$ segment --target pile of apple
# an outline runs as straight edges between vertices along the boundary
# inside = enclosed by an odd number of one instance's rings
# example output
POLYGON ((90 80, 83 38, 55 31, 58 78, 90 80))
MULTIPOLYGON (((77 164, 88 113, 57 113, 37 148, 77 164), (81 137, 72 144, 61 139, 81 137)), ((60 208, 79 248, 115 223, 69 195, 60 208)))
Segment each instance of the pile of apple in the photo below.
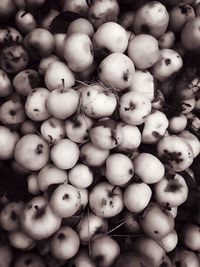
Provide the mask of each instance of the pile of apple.
POLYGON ((57 267, 61 266, 80 267, 200 267, 200 181, 197 176, 200 150, 200 62, 200 0, 127 1, 107 0, 0 0, 0 102, 0 160, 19 174, 26 177, 28 201, 21 200, 16 201, 5 192, 0 199, 0 267, 57 267))

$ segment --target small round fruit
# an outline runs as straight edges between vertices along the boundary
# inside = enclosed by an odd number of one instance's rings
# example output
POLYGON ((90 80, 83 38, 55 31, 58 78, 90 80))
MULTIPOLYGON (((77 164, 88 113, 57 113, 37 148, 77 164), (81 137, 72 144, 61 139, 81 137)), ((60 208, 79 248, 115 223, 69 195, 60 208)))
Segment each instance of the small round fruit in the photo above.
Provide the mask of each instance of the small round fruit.
POLYGON ((4 126, 0 126, 0 158, 1 160, 5 160, 13 158, 15 148, 16 144, 19 139, 19 136, 17 132, 13 131, 8 128, 4 126))
POLYGON ((35 171, 39 170, 46 165, 49 159, 49 148, 48 144, 44 141, 44 139, 39 136, 35 134, 27 134, 20 138, 16 145, 14 155, 15 161, 23 167, 31 171, 35 171))
POLYGON ((61 185, 56 188, 51 196, 50 201, 50 205, 55 213, 61 217, 63 218, 67 218, 74 215, 79 209, 80 207, 80 196, 77 190, 74 186, 68 184, 64 184, 62 185, 61 185))
POLYGON ((128 55, 135 65, 136 68, 141 69, 147 69, 151 67, 159 60, 160 54, 158 44, 158 40, 152 36, 147 34, 140 34, 135 36, 129 41, 128 50, 128 55))
POLYGON ((77 163, 79 156, 79 148, 77 144, 68 139, 61 139, 63 140, 59 140, 52 148, 50 152, 50 157, 53 162, 55 165, 57 167, 61 169, 71 169, 77 163))
POLYGON ((147 184, 143 183, 130 183, 126 188, 124 192, 124 204, 126 208, 130 211, 134 213, 138 213, 145 209, 149 203, 152 195, 152 193, 151 189, 147 184))
POLYGON ((70 227, 66 226, 62 226, 56 233, 53 237, 51 241, 50 248, 51 246, 51 252, 55 258, 56 257, 58 259, 62 259, 67 260, 75 256, 79 249, 80 243, 79 237, 78 236, 76 232, 70 227))
POLYGON ((176 207, 184 203, 186 200, 188 196, 188 188, 186 183, 184 179, 181 175, 174 173, 167 173, 159 182, 154 185, 154 195, 157 202, 158 203, 164 206, 176 207))
POLYGON ((108 218, 113 217, 121 212, 124 206, 122 193, 121 189, 117 186, 111 185, 110 183, 106 182, 101 182, 94 186, 90 193, 89 198, 89 204, 91 209, 96 215, 104 218, 108 218))
POLYGON ((91 170, 88 166, 84 164, 78 163, 72 168, 70 170, 68 174, 68 178, 70 183, 71 184, 76 187, 81 188, 86 188, 90 186, 93 180, 93 174, 91 170))
POLYGON ((140 153, 133 161, 133 163, 135 171, 135 175, 139 177, 144 183, 151 184, 156 183, 162 179, 164 175, 165 171, 164 165, 162 163, 158 158, 153 155, 149 153, 140 153), (147 165, 148 167, 148 168, 146 167, 147 165))

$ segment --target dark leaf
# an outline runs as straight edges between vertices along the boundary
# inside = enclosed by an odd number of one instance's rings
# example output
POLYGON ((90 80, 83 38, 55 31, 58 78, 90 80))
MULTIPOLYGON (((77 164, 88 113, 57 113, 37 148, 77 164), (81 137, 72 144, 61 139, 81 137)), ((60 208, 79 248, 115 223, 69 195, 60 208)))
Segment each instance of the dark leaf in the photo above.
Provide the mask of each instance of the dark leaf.
POLYGON ((59 14, 59 15, 54 18, 50 26, 50 29, 51 33, 55 34, 56 33, 66 33, 69 25, 71 22, 79 18, 82 18, 83 16, 77 13, 73 12, 70 12, 66 11, 68 12, 63 12, 59 14))

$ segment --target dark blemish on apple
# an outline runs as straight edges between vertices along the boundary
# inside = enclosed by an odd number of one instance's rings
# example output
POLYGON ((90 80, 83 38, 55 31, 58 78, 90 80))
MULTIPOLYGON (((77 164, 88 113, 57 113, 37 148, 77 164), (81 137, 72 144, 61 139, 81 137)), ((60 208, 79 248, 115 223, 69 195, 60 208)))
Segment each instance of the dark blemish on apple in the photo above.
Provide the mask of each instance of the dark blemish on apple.
POLYGON ((36 149, 36 153, 40 155, 41 154, 43 153, 43 146, 44 148, 43 144, 38 144, 38 145, 36 149))
POLYGON ((131 102, 133 101, 130 101, 129 106, 129 108, 126 108, 125 106, 124 110, 127 111, 131 111, 129 110, 133 111, 136 107, 134 103, 131 102))
POLYGON ((142 70, 143 74, 144 73, 148 72, 146 70, 142 70))
POLYGON ((68 200, 69 198, 69 194, 65 194, 63 197, 63 200, 68 200))
POLYGON ((178 181, 170 180, 168 184, 165 188, 164 191, 167 192, 175 192, 181 188, 182 186, 178 181))
POLYGON ((60 233, 57 237, 58 240, 64 240, 66 236, 62 233, 60 233))
POLYGON ((16 115, 16 111, 14 110, 10 110, 9 112, 11 116, 15 116, 16 115))
POLYGON ((39 109, 35 109, 37 108, 33 109, 34 112, 39 112, 39 109))
POLYGON ((24 262, 26 266, 27 264, 27 266, 31 264, 32 263, 32 259, 30 258, 26 259, 24 262))
POLYGON ((101 206, 106 206, 107 204, 107 200, 106 199, 102 199, 101 204, 101 206))
POLYGON ((88 140, 89 136, 88 138, 88 135, 84 135, 83 139, 86 140, 88 140))
POLYGON ((36 205, 35 207, 36 211, 36 213, 34 217, 36 219, 38 219, 42 217, 46 212, 46 205, 40 208, 36 205))
POLYGON ((103 261, 104 257, 101 255, 99 255, 95 257, 94 260, 97 264, 101 263, 103 261))
POLYGON ((49 120, 49 124, 52 128, 56 128, 56 126, 52 120, 49 120))
POLYGON ((162 135, 159 135, 161 134, 155 131, 153 131, 152 134, 156 139, 162 137, 162 135))
POLYGON ((171 64, 171 60, 169 59, 165 59, 165 63, 167 67, 169 64, 171 64))
POLYGON ((10 217, 13 221, 16 221, 17 219, 17 215, 15 211, 12 211, 10 217))
POLYGON ((130 175, 133 175, 133 169, 130 169, 129 172, 130 175))
POLYGON ((88 90, 87 94, 88 98, 90 96, 90 92, 88 90))
POLYGON ((144 33, 150 33, 150 29, 148 25, 144 24, 142 24, 141 27, 141 31, 144 33))
POLYGON ((78 120, 74 120, 73 123, 73 128, 76 128, 81 127, 82 123, 78 120))
POLYGON ((154 233, 156 234, 160 233, 159 232, 155 230, 154 233))
POLYGON ((126 83, 129 79, 129 71, 127 69, 127 71, 123 73, 123 79, 126 83))

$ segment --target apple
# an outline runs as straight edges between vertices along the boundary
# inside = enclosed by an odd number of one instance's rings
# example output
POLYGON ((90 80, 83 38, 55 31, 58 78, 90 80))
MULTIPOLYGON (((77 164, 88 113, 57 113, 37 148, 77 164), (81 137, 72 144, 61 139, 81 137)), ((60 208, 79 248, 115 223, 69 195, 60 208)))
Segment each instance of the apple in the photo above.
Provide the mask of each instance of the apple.
POLYGON ((99 235, 94 236, 91 242, 91 256, 95 263, 96 262, 98 263, 96 264, 102 267, 110 267, 119 256, 120 254, 120 248, 118 244, 113 238, 99 234, 99 235))
POLYGON ((45 140, 36 134, 27 134, 20 138, 17 143, 15 148, 14 155, 16 162, 26 169, 30 171, 35 171, 39 170, 46 165, 49 159, 49 147, 45 140))
POLYGON ((184 138, 179 136, 173 135, 169 135, 161 138, 159 142, 157 144, 157 149, 158 155, 164 163, 168 165, 171 170, 176 172, 180 172, 186 169, 192 164, 194 156, 193 153, 191 146, 186 142, 184 138))
POLYGON ((28 96, 29 92, 30 94, 34 88, 39 88, 41 83, 39 73, 33 69, 27 69, 20 72, 14 77, 13 82, 13 86, 18 94, 24 96, 28 96))
POLYGON ((73 33, 68 36, 68 34, 65 40, 63 51, 65 60, 70 69, 76 72, 81 72, 85 70, 91 66, 93 62, 94 59, 93 54, 93 46, 91 41, 88 35, 84 33, 73 33))
POLYGON ((47 101, 48 97, 50 94, 49 90, 45 88, 44 88, 41 87, 33 89, 28 95, 25 104, 25 110, 26 114, 31 120, 36 121, 43 121, 50 117, 50 114, 47 108, 47 101))
POLYGON ((55 59, 53 62, 49 64, 45 73, 45 78, 44 76, 45 83, 47 87, 50 91, 57 90, 66 90, 67 88, 71 88, 75 83, 75 78, 73 73, 65 63, 60 61, 55 59))
POLYGON ((97 120, 89 131, 89 134, 92 144, 101 149, 105 149, 109 150, 115 148, 113 147, 117 147, 121 140, 121 132, 119 131, 117 131, 117 122, 109 118, 105 118, 97 120))
POLYGON ((158 243, 167 253, 173 251, 175 249, 178 242, 178 236, 175 230, 172 230, 171 232, 159 240, 157 240, 158 243))
POLYGON ((129 158, 129 157, 123 154, 119 153, 113 153, 112 155, 108 156, 108 158, 106 160, 106 170, 105 175, 109 182, 110 183, 114 185, 121 186, 125 184, 130 181, 130 180, 133 176, 134 172, 134 169, 132 161, 129 158))
POLYGON ((124 206, 123 199, 122 190, 117 186, 115 186, 107 182, 100 182, 91 189, 89 196, 89 205, 92 211, 98 216, 104 218, 108 218, 113 217, 121 212, 124 206))
POLYGON ((91 258, 87 249, 85 248, 81 247, 76 255, 69 261, 68 266, 71 267, 75 266, 78 267, 83 267, 84 264, 87 267, 96 267, 96 264, 95 263, 91 258))
POLYGON ((22 211, 20 215, 20 222, 22 231, 26 234, 31 238, 35 240, 41 240, 47 238, 57 231, 60 227, 61 223, 61 218, 57 215, 54 213, 47 200, 42 196, 38 196, 31 199, 26 205, 22 211))
POLYGON ((105 162, 107 158, 109 155, 109 150, 107 149, 101 149, 93 145, 92 143, 88 142, 81 147, 80 152, 80 158, 82 161, 84 163, 90 167, 98 167, 102 166, 105 162), (95 154, 95 158, 94 156, 95 154))
POLYGON ((137 126, 130 125, 122 122, 118 122, 116 129, 116 135, 120 137, 119 145, 116 147, 116 151, 127 153, 135 151, 139 146, 141 142, 141 134, 137 126))
POLYGON ((180 175, 175 173, 171 173, 166 174, 159 182, 154 185, 154 195, 156 202, 164 206, 175 207, 180 205, 183 204, 186 200, 188 196, 188 187, 186 183, 184 178, 180 175))
POLYGON ((11 43, 13 44, 9 46, 5 46, 1 51, 0 67, 5 71, 8 73, 17 73, 20 71, 24 70, 27 66, 29 62, 29 56, 27 52, 23 46, 19 44, 11 43))
POLYGON ((102 85, 99 83, 93 83, 95 84, 88 85, 84 85, 79 88, 80 96, 80 102, 82 109, 83 107, 84 114, 92 118, 97 118, 95 119, 106 117, 108 117, 112 115, 117 105, 117 101, 115 93, 112 92, 112 90, 107 89, 102 85))
POLYGON ((14 231, 18 229, 19 229, 20 225, 19 224, 19 217, 21 213, 24 208, 24 202, 20 201, 18 202, 10 202, 5 205, 2 209, 0 213, 0 220, 1 226, 4 230, 9 231, 14 231))
POLYGON ((9 239, 9 241, 12 246, 13 247, 20 250, 32 250, 35 245, 36 244, 33 239, 29 237, 20 230, 18 230, 10 232, 8 237, 9 239))
POLYGON ((88 244, 95 235, 101 233, 106 233, 108 229, 108 224, 106 220, 105 219, 98 216, 91 212, 89 212, 89 213, 83 216, 83 217, 76 227, 76 230, 82 244, 88 244))
POLYGON ((140 223, 143 230, 145 234, 146 234, 150 237, 157 240, 162 238, 168 234, 173 230, 174 226, 174 219, 172 215, 166 209, 166 211, 160 206, 156 203, 151 202, 144 211, 144 212, 140 219, 140 223))
POLYGON ((195 17, 195 13, 193 8, 192 6, 188 4, 180 3, 180 4, 173 7, 169 12, 169 19, 170 17, 169 24, 169 28, 175 33, 180 32, 185 24, 186 23, 191 20, 195 17))
POLYGON ((6 97, 10 95, 13 89, 11 81, 7 74, 4 70, 0 69, 0 85, 1 83, 0 92, 0 97, 6 97))
POLYGON ((0 6, 0 21, 5 21, 11 18, 11 16, 15 13, 16 9, 16 7, 13 3, 13 0, 2 0, 0 6))
POLYGON ((78 18, 71 22, 67 30, 67 35, 69 35, 75 33, 82 33, 87 34, 91 39, 94 34, 94 30, 93 26, 87 19, 83 18, 78 18))
POLYGON ((26 10, 19 10, 16 14, 15 18, 15 22, 17 27, 22 33, 26 34, 37 27, 37 22, 35 18, 32 13, 31 13, 26 10))
POLYGON ((74 12, 80 14, 84 16, 87 16, 88 15, 89 7, 86 0, 70 0, 66 1, 61 1, 63 2, 62 7, 62 12, 68 11, 70 12, 74 12))
POLYGON ((50 157, 55 166, 61 169, 68 170, 66 169, 71 169, 77 162, 79 158, 79 154, 80 154, 78 145, 72 141, 68 139, 61 139, 52 147, 50 153, 50 157))
POLYGON ((168 130, 173 134, 178 134, 185 130, 187 124, 187 120, 186 116, 185 116, 182 114, 175 116, 169 119, 169 125, 168 130))
POLYGON ((153 75, 148 71, 146 70, 136 70, 132 75, 132 82, 130 88, 129 86, 129 90, 134 91, 136 91, 143 94, 151 101, 154 99, 155 89, 155 83, 153 75))
POLYGON ((14 263, 13 267, 28 267, 26 266, 33 267, 45 267, 45 263, 44 262, 40 256, 34 253, 25 253, 23 254, 22 254, 18 257, 14 263))
POLYGON ((50 248, 52 255, 58 259, 68 260, 74 256, 75 256, 79 249, 80 241, 78 236, 76 232, 70 227, 66 226, 62 226, 55 234, 51 240, 50 248))
POLYGON ((89 131, 93 124, 93 119, 92 119, 84 114, 80 113, 73 117, 66 120, 65 121, 65 130, 68 138, 73 142, 82 144, 87 142, 88 140, 89 142, 89 131))
POLYGON ((126 208, 130 211, 134 213, 138 213, 145 209, 149 203, 152 195, 152 193, 151 189, 147 184, 143 183, 131 183, 125 188, 124 195, 124 204, 126 208))
POLYGON ((40 190, 43 192, 47 191, 50 185, 57 185, 68 182, 68 179, 67 172, 64 170, 57 168, 54 164, 50 163, 46 165, 38 172, 37 177, 37 181, 39 189, 40 190))
POLYGON ((185 24, 182 30, 181 35, 181 42, 185 48, 187 50, 192 51, 199 50, 200 46, 200 38, 199 31, 200 21, 200 17, 196 17, 194 18, 185 24))
POLYGON ((56 33, 52 36, 54 36, 55 44, 54 51, 55 55, 57 55, 61 60, 64 59, 64 45, 66 37, 67 36, 66 33, 56 33))
POLYGON ((43 28, 35 28, 29 32, 25 37, 24 40, 24 44, 28 51, 34 55, 41 57, 46 57, 51 55, 54 49, 54 39, 52 34, 47 30, 43 28))
POLYGON ((200 249, 200 227, 198 225, 191 222, 184 225, 181 230, 181 238, 184 245, 188 248, 193 251, 199 251, 200 249))
POLYGON ((145 34, 149 34, 157 38, 161 37, 165 32, 168 26, 169 20, 169 14, 166 8, 163 4, 158 1, 152 1, 146 3, 139 8, 135 13, 133 23, 133 29, 136 34, 145 33, 145 34))
POLYGON ((180 265, 180 266, 184 264, 184 265, 192 267, 199 267, 199 263, 197 255, 193 252, 189 250, 185 249, 181 247, 178 247, 172 255, 171 257, 173 266, 180 265))
POLYGON ((160 49, 165 49, 165 48, 169 49, 172 48, 176 40, 176 37, 173 31, 168 31, 164 33, 159 39, 159 45, 160 49))
POLYGON ((47 99, 46 104, 47 109, 52 116, 57 119, 63 120, 68 118, 72 115, 78 110, 79 104, 79 95, 75 89, 71 88, 66 88, 62 89, 56 89, 50 92, 47 99))
POLYGON ((190 145, 192 149, 194 158, 195 158, 199 155, 200 151, 200 142, 198 138, 193 134, 189 131, 187 130, 182 131, 179 135, 179 136, 183 138, 184 138, 184 139, 188 145, 190 145))
POLYGON ((31 173, 33 174, 29 174, 27 178, 27 180, 28 192, 33 195, 39 195, 40 193, 40 189, 38 183, 38 177, 37 173, 31 173))
POLYGON ((159 60, 160 54, 159 48, 158 45, 158 40, 152 36, 147 34, 139 34, 135 36, 129 41, 128 50, 127 49, 128 54, 128 57, 132 60, 135 65, 136 69, 143 69, 141 70, 147 69, 151 67, 159 60))
POLYGON ((153 155, 149 153, 139 153, 133 160, 133 164, 135 172, 135 175, 143 181, 144 183, 151 184, 157 183, 159 181, 163 178, 165 171, 164 165, 162 163, 158 158, 153 155), (148 167, 148 168, 146 167, 147 165, 148 167))
POLYGON ((117 1, 115 0, 93 0, 89 10, 89 20, 93 25, 95 29, 98 29, 100 25, 101 25, 106 22, 110 22, 112 21, 116 22, 118 18, 119 12, 119 5, 117 1))
POLYGON ((128 36, 125 29, 122 26, 115 22, 109 22, 103 23, 103 24, 99 26, 95 33, 93 37, 93 42, 95 49, 101 49, 107 51, 109 52, 107 53, 123 53, 126 51, 128 44, 128 36))
MULTIPOLYGON (((43 58, 42 57, 38 66, 38 71, 40 75, 45 75, 45 74, 51 63, 55 62, 56 61, 60 61, 58 57, 55 55, 53 54, 51 55, 43 58)), ((50 90, 49 87, 48 89, 50 90)))
POLYGON ((142 137, 141 139, 142 143, 149 144, 153 144, 159 141, 159 139, 165 135, 168 127, 169 126, 169 122, 167 116, 162 112, 158 110, 152 110, 150 114, 147 117, 144 123, 144 127, 142 131, 142 137))
POLYGON ((76 187, 81 188, 85 188, 89 187, 92 183, 93 181, 93 173, 91 169, 86 165, 81 163, 77 163, 74 167, 69 170, 68 177, 70 184, 71 184, 76 187))
POLYGON ((63 184, 58 186, 53 192, 50 199, 50 205, 55 213, 61 217, 63 218, 67 218, 72 216, 73 215, 79 210, 80 206, 80 196, 77 190, 74 186, 65 183, 63 184))
POLYGON ((40 127, 40 131, 43 138, 51 144, 55 143, 64 138, 66 134, 65 132, 64 121, 57 119, 53 117, 50 117, 50 118, 42 122, 42 123, 40 127))
POLYGON ((28 120, 28 119, 24 121, 21 125, 20 130, 22 134, 23 135, 30 134, 34 134, 38 132, 37 124, 34 121, 30 120, 28 120))
POLYGON ((98 75, 99 79, 103 84, 109 88, 119 91, 122 91, 126 89, 130 86, 131 86, 132 80, 132 76, 135 72, 135 68, 133 63, 130 58, 125 55, 121 53, 112 53, 104 59, 99 66, 98 71, 98 75))
POLYGON ((150 266, 154 267, 152 265, 152 263, 148 258, 143 256, 143 255, 136 253, 130 252, 126 252, 122 254, 121 254, 116 261, 114 266, 117 267, 121 267, 126 261, 126 267, 139 267, 143 266, 145 267, 150 266))
POLYGON ((121 120, 126 123, 135 126, 142 124, 144 122, 151 111, 151 103, 147 97, 143 94, 135 91, 128 91, 128 92, 122 95, 120 99, 119 106, 119 112, 121 120))
MULTIPOLYGON (((48 30, 49 29, 52 22, 60 13, 57 9, 53 8, 51 9, 50 9, 48 13, 43 17, 40 23, 40 27, 41 27, 48 30)), ((43 0, 45 1, 47 0, 43 0)))
POLYGON ((16 144, 19 139, 19 134, 16 132, 11 130, 5 126, 0 126, 0 159, 3 160, 12 159, 13 157, 16 144))

